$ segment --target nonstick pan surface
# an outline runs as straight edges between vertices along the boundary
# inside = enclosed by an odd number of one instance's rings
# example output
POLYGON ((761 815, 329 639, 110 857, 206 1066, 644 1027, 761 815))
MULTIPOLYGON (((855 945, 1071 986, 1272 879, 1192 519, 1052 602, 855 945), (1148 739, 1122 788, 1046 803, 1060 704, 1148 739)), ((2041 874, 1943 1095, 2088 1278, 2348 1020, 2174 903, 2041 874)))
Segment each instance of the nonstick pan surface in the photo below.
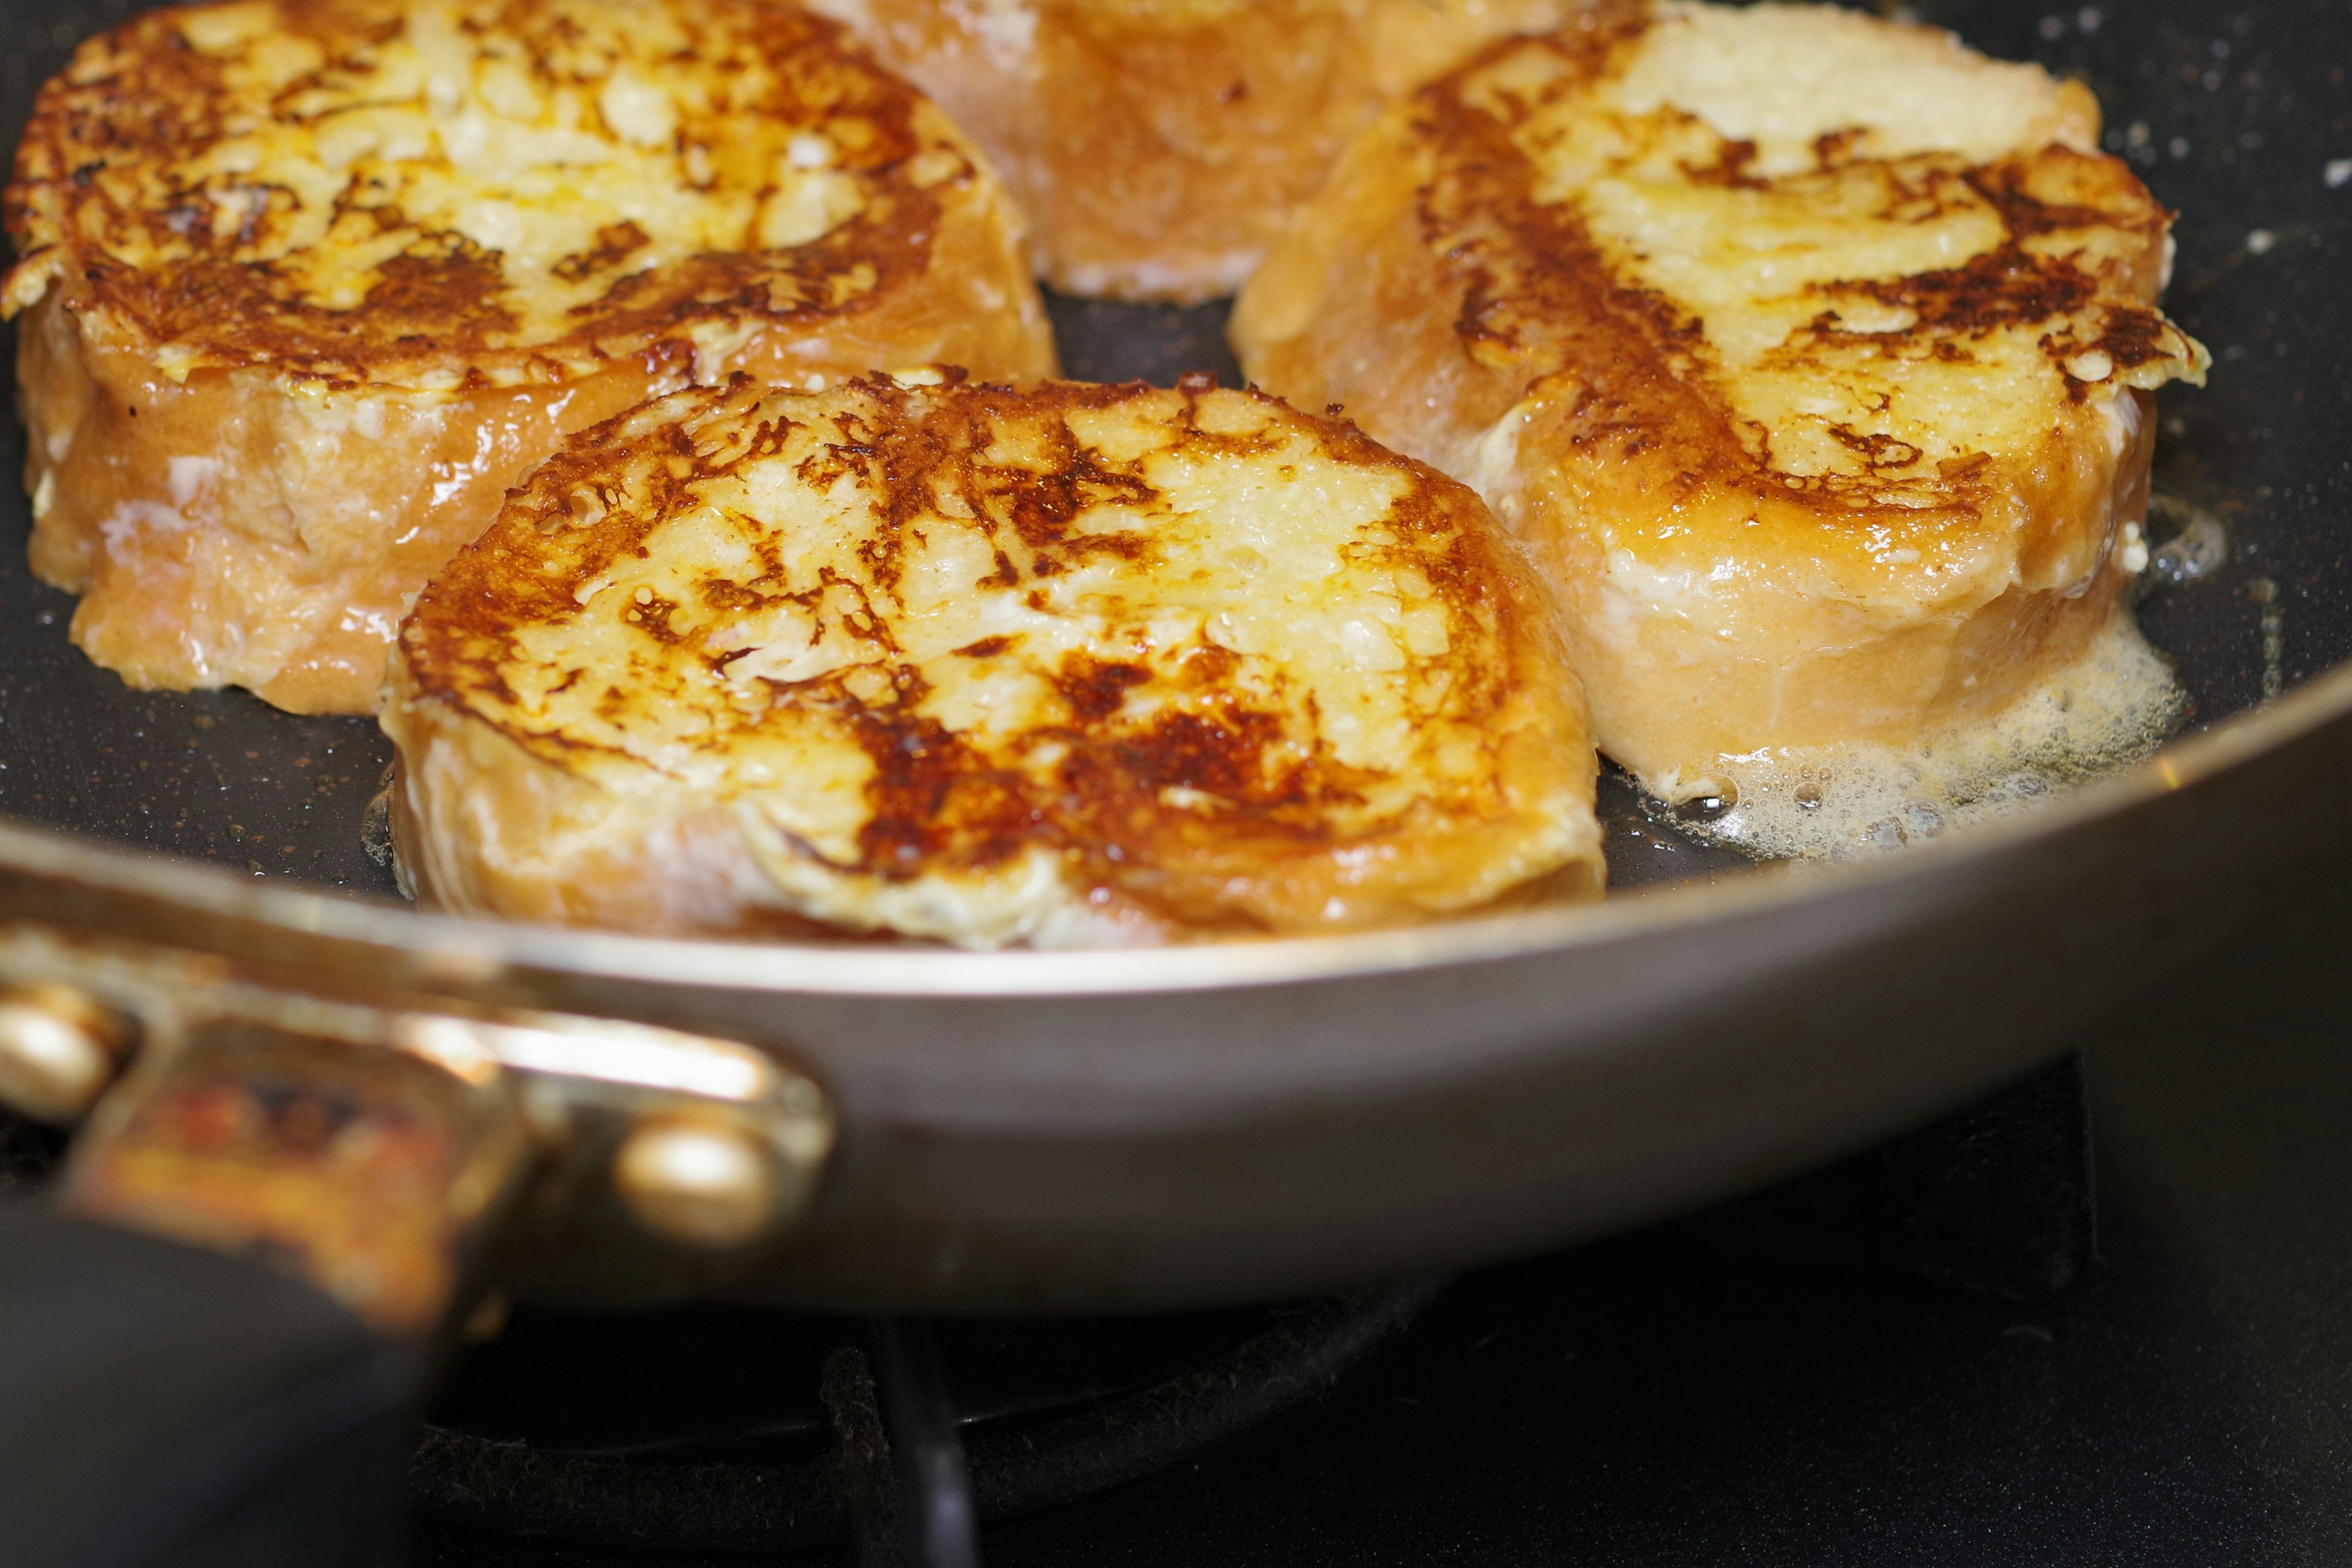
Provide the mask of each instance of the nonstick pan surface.
MULTIPOLYGON (((2352 19, 2341 7, 2281 5, 2223 10, 2177 0, 2167 5, 2042 6, 1992 3, 1929 5, 1924 14, 1988 52, 2084 76, 2107 110, 2109 148, 2129 159, 2159 198, 2180 212, 2178 266, 2167 307, 2216 354, 2210 389, 2168 388, 2162 396, 2157 542, 2200 515, 2221 523, 2230 542, 2227 563, 2191 583, 2154 580, 2138 613, 2150 637, 2177 665, 2193 698, 2192 724, 2210 723, 2352 654, 2352 566, 2344 545, 2352 500, 2347 244, 2352 224, 2352 88, 2345 80, 2352 19)), ((0 482, 0 814, 282 879, 390 896, 390 871, 362 836, 391 750, 370 721, 284 715, 240 691, 186 694, 131 691, 67 642, 73 597, 36 583, 24 563, 30 510, 19 485, 0 482)), ((1184 369, 1236 374, 1221 337, 1223 306, 1181 309, 1056 300, 1053 310, 1068 374, 1084 379, 1170 382, 1184 369)), ((121 0, 96 8, 12 1, 0 8, 0 135, 13 148, 37 83, 64 64, 73 42, 129 13, 121 0)), ((1612 879, 1620 889, 1738 867, 1737 858, 1696 846, 1645 814, 1628 784, 1612 777, 1602 792, 1612 879)), ((0 470, 21 472, 23 428, 11 419, 0 432, 0 470)))

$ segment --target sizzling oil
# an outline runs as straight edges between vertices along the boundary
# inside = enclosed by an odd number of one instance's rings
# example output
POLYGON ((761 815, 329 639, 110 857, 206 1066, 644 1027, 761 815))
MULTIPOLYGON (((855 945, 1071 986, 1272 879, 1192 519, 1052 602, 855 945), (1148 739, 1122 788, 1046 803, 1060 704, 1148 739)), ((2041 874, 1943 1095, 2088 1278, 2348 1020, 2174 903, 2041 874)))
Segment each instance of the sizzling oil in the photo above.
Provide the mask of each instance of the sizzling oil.
POLYGON ((1895 849, 1987 819, 2012 815, 2047 800, 2053 791, 2150 753, 2174 731, 2186 712, 2186 696, 2168 665, 2146 641, 2128 616, 2118 614, 2075 664, 1991 719, 1936 733, 1911 749, 1874 743, 1775 749, 1723 760, 1727 789, 1673 806, 1655 805, 1685 835, 1767 858, 1849 859, 1895 849))

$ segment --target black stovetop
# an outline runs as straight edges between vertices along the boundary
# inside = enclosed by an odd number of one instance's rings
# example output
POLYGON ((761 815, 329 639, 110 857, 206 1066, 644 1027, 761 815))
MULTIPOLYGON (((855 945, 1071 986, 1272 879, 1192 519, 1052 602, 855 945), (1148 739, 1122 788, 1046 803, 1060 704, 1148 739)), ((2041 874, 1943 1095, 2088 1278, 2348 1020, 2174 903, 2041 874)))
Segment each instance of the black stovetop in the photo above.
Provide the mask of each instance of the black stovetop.
MULTIPOLYGON (((1787 1192, 1618 1240, 1467 1275, 1319 1404, 1288 1414, 1165 1475, 983 1531, 990 1568, 1370 1568, 1373 1565, 1775 1565, 2095 1564, 2182 1568, 2352 1562, 2352 865, 2327 870, 2315 891, 2083 1040, 2099 1179, 2099 1255, 2076 1285, 2047 1305, 2020 1306, 1889 1269, 1787 1192)), ((466 1533, 421 1520, 411 1560, 421 1568, 743 1561, 635 1556, 466 1533)))

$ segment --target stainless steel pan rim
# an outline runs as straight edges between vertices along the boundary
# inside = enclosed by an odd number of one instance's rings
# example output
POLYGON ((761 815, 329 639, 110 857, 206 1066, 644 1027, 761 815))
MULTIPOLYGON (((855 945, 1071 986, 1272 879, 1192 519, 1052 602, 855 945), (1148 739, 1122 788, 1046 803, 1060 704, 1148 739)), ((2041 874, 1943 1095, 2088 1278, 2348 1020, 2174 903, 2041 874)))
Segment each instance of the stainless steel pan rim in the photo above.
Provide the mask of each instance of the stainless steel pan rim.
POLYGON ((397 950, 461 980, 509 968, 760 992, 949 997, 1144 994, 1274 984, 1441 967, 1610 942, 1785 904, 1794 910, 1866 886, 1902 880, 2063 835, 2087 822, 2207 780, 2352 713, 2352 663, 2317 675, 2271 703, 2178 741, 2146 762, 2073 791, 2038 810, 1885 858, 1673 887, 1591 905, 1467 919, 1361 934, 1142 949, 1052 952, 840 947, 652 938, 422 914, 382 900, 262 887, 225 869, 107 846, 70 833, 0 822, 0 868, 171 905, 182 910, 397 950))

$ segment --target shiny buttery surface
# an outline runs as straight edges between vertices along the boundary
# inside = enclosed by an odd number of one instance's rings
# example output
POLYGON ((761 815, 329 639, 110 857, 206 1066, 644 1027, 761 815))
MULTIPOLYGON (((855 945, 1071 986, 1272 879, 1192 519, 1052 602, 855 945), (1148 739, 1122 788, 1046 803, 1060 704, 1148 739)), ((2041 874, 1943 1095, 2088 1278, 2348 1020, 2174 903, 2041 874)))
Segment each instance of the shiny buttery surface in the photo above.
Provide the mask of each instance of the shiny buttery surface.
POLYGON ((510 496, 497 522, 425 591, 403 632, 384 725, 401 746, 392 824, 406 879, 427 907, 646 932, 802 936, 877 930, 977 948, 1123 946, 1179 938, 1355 930, 1483 907, 1529 888, 1598 895, 1600 848, 1584 716, 1538 585, 1470 490, 1338 425, 1235 389, 955 383, 931 371, 806 394, 742 384, 666 398, 585 436, 510 496))

